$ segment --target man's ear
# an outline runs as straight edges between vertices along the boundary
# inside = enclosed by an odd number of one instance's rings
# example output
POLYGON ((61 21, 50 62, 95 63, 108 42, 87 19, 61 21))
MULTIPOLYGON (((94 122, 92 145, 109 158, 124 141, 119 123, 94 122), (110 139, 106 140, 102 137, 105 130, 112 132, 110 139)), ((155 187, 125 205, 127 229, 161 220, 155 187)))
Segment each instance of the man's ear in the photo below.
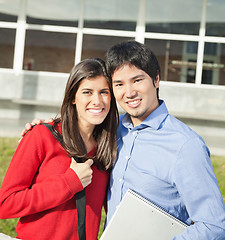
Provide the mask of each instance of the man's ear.
POLYGON ((159 88, 159 80, 160 82, 159 73, 156 77, 156 79, 154 81, 155 87, 158 88, 159 88))

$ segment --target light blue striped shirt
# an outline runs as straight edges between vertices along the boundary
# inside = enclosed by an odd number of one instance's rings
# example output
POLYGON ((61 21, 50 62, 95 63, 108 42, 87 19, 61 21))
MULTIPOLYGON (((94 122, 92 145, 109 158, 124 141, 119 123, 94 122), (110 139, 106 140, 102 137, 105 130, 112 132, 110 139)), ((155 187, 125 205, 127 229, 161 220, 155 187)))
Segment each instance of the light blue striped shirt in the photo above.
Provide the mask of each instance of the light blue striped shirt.
POLYGON ((108 193, 108 208, 106 225, 109 222, 116 209, 126 192, 129 188, 161 206, 171 214, 189 225, 193 220, 194 224, 187 228, 183 234, 175 237, 174 239, 193 239, 200 240, 225 239, 225 205, 211 164, 209 151, 203 140, 192 130, 186 125, 169 114, 164 102, 160 100, 160 106, 143 121, 140 125, 133 128, 132 123, 128 114, 126 114, 120 117, 120 125, 118 131, 118 158, 112 171, 110 179, 110 185, 108 193))

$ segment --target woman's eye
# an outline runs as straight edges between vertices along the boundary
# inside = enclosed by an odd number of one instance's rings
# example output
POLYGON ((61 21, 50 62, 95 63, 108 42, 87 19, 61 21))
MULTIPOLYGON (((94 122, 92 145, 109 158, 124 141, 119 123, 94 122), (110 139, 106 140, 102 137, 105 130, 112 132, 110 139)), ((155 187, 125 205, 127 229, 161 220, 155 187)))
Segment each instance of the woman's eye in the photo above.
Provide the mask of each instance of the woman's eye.
POLYGON ((108 95, 109 93, 109 91, 102 91, 101 94, 108 95))
POLYGON ((92 93, 89 91, 84 91, 83 94, 87 94, 87 95, 92 93))

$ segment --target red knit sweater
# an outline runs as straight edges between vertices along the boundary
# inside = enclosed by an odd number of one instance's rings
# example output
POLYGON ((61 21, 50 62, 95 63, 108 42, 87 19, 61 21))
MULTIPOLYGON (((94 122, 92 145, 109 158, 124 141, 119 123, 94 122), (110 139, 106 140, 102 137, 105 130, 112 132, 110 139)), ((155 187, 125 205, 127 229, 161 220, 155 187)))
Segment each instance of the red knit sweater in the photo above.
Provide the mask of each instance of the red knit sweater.
MULTIPOLYGON (((0 218, 15 218, 20 217, 17 227, 17 237, 26 240, 52 240, 74 240, 78 239, 77 222, 77 215, 76 204, 74 194, 83 189, 81 182, 75 172, 69 168, 71 160, 65 151, 47 128, 41 124, 33 128, 21 141, 13 157, 0 190, 0 218)), ((106 189, 108 181, 108 173, 99 171, 94 164, 92 167, 93 173, 92 183, 86 187, 86 228, 87 240, 96 240, 99 228, 101 215, 101 211, 105 198, 106 189)), ((94 149, 89 153, 89 157, 93 155, 94 149)))

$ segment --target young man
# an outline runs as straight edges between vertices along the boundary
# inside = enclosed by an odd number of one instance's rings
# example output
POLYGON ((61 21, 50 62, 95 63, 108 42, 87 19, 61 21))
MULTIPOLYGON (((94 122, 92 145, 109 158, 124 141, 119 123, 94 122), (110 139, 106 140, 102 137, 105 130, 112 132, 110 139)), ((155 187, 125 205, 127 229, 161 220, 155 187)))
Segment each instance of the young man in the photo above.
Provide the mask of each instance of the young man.
POLYGON ((156 203, 165 209, 171 214, 188 224, 194 223, 187 228, 184 233, 173 239, 193 239, 200 240, 225 239, 225 207, 211 163, 209 150, 202 139, 187 126, 169 114, 164 101, 159 100, 158 96, 160 73, 160 68, 157 60, 155 56, 147 46, 134 41, 128 41, 114 46, 109 49, 106 55, 106 63, 108 72, 112 78, 113 90, 117 101, 126 113, 120 117, 120 125, 118 131, 118 157, 111 174, 110 185, 108 192, 108 206, 107 219, 106 223, 108 223, 127 190, 130 188, 146 198, 156 203))

